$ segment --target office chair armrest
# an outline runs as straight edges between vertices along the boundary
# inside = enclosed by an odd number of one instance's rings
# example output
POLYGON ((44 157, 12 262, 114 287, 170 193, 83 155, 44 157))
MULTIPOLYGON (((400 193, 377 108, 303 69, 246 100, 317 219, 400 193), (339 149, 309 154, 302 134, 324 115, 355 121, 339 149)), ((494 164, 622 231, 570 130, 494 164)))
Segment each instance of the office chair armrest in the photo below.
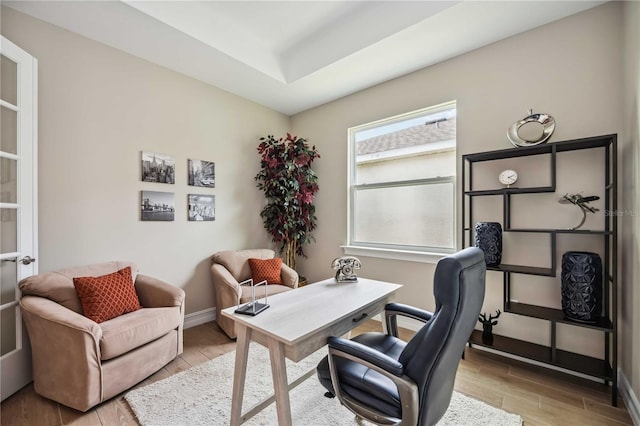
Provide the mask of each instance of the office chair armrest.
POLYGON ((400 424, 415 425, 418 421, 418 411, 420 406, 418 398, 418 387, 414 381, 403 373, 403 366, 399 362, 383 353, 379 352, 357 342, 335 337, 328 337, 328 356, 333 392, 340 402, 360 417, 368 419, 377 419, 380 424, 400 424), (394 383, 398 391, 402 413, 401 418, 391 417, 378 411, 374 408, 366 405, 343 392, 335 362, 333 357, 341 357, 369 368, 386 377, 394 383))
POLYGON ((357 342, 350 340, 331 336, 327 340, 329 348, 329 356, 332 357, 332 349, 348 354, 358 359, 366 361, 387 372, 396 376, 401 377, 404 371, 403 365, 399 362, 383 353, 357 342))
POLYGON ((397 316, 402 316, 417 320, 425 323, 429 321, 433 315, 433 313, 407 305, 398 303, 390 303, 385 306, 385 320, 387 327, 387 333, 392 336, 398 337, 397 316))

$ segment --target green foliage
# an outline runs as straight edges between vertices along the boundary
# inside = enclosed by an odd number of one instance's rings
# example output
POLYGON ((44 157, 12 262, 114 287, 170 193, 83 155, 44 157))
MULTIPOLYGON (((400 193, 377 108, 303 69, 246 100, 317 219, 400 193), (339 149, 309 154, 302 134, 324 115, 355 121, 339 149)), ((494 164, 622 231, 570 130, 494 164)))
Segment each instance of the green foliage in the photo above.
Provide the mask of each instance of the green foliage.
POLYGON ((317 218, 315 214, 314 197, 319 188, 317 174, 310 168, 313 161, 320 156, 314 146, 310 148, 306 140, 287 133, 286 138, 275 139, 272 135, 261 138, 257 149, 261 157, 261 170, 255 177, 257 187, 263 191, 267 200, 267 204, 260 213, 265 227, 275 243, 279 244, 286 264, 295 269, 295 257, 299 255, 305 257, 303 246, 314 240, 311 232, 317 227, 317 218))

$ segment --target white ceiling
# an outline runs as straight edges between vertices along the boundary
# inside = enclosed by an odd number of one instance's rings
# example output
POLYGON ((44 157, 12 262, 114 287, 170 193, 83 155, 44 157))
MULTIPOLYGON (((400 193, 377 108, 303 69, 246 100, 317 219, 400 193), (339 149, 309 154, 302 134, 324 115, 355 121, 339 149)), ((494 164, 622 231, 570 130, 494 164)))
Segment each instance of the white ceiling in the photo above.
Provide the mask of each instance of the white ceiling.
POLYGON ((604 3, 603 1, 289 1, 3 1, 4 5, 213 85, 289 115, 299 112, 461 54, 499 40, 604 3))

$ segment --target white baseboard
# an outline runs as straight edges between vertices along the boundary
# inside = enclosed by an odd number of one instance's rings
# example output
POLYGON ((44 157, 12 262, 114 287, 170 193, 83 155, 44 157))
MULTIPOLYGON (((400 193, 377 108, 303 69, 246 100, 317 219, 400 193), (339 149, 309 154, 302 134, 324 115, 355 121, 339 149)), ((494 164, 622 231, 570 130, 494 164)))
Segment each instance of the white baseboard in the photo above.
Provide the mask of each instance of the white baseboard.
POLYGON ((196 312, 185 315, 184 324, 184 328, 186 329, 200 325, 208 322, 215 321, 216 317, 216 308, 212 307, 196 312))
POLYGON ((635 426, 640 426, 640 403, 631 386, 626 377, 621 369, 618 369, 618 388, 621 396, 627 408, 631 418, 635 426))

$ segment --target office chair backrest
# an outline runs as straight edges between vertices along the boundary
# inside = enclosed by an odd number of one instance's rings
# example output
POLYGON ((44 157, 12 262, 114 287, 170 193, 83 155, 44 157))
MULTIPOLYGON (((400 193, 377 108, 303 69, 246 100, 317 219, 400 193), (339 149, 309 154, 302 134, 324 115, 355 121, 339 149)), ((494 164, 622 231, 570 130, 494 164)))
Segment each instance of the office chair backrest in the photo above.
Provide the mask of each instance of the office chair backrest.
POLYGON ((441 259, 437 264, 434 279, 434 290, 436 309, 431 320, 420 329, 408 343, 399 360, 405 367, 405 374, 415 381, 419 389, 420 411, 418 425, 434 425, 446 411, 451 400, 457 368, 465 346, 474 328, 484 300, 486 267, 482 250, 472 247, 441 259))

